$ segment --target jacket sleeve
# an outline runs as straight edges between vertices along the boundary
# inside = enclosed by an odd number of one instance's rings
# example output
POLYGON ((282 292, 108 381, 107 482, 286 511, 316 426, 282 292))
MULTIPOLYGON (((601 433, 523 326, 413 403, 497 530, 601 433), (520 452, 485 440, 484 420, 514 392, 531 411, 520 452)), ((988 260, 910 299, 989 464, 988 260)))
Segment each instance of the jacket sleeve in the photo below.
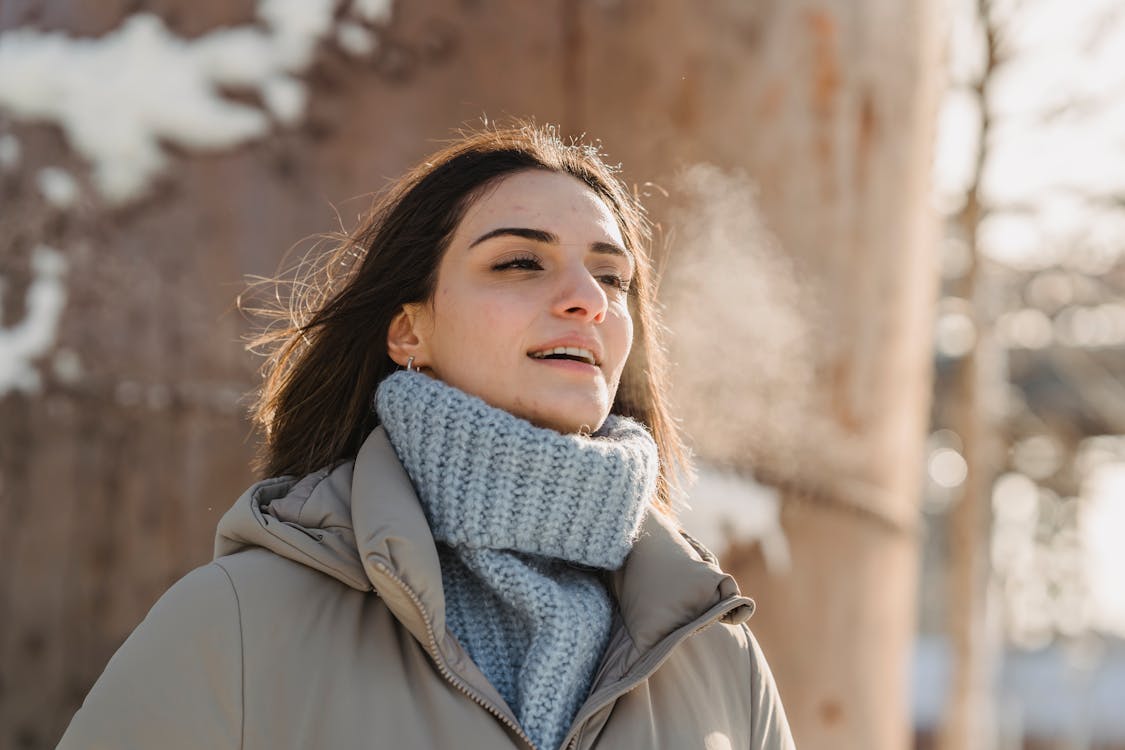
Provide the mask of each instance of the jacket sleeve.
POLYGON ((62 750, 141 749, 240 748, 242 740, 242 639, 238 596, 226 570, 214 562, 188 574, 165 593, 111 659, 72 720, 58 747, 62 750))
POLYGON ((751 665, 751 693, 750 697, 751 735, 750 750, 795 750, 795 745, 777 687, 765 658, 757 641, 748 627, 744 624, 749 641, 751 665))

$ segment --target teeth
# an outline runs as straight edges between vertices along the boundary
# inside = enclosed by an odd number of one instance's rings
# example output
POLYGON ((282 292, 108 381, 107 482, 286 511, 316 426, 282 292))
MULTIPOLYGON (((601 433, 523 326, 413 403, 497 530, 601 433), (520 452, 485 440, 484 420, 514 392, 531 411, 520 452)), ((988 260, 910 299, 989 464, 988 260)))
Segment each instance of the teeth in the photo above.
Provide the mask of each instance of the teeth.
POLYGON ((544 358, 553 354, 562 354, 580 358, 590 364, 596 364, 595 359, 591 351, 585 348, 573 347, 556 347, 532 353, 534 358, 544 358))

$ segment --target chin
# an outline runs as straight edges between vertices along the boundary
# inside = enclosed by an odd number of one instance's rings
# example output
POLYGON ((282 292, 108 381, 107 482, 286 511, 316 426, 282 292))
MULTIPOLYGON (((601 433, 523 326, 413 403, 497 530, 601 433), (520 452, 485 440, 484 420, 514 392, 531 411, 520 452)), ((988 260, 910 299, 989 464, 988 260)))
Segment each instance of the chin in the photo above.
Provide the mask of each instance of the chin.
POLYGON ((608 415, 612 404, 601 390, 579 393, 572 391, 550 389, 531 398, 521 399, 516 409, 510 409, 513 413, 540 427, 548 428, 564 434, 571 434, 581 432, 593 432, 599 428, 608 415))
POLYGON ((552 429, 563 434, 588 433, 596 431, 604 421, 609 412, 607 408, 604 412, 601 408, 587 409, 561 409, 538 413, 532 416, 524 417, 538 426, 552 429))

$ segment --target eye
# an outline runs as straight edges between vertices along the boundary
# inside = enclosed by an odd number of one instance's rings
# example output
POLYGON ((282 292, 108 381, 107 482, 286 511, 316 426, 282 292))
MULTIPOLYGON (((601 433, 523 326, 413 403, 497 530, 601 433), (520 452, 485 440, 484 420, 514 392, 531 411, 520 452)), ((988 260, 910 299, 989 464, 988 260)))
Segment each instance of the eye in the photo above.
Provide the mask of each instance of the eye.
POLYGON ((521 256, 502 261, 492 266, 492 270, 499 271, 511 269, 524 270, 542 270, 542 266, 536 257, 528 255, 529 256, 521 256))
POLYGON ((632 274, 622 269, 620 265, 612 264, 614 265, 604 265, 591 271, 595 278, 606 286, 617 290, 621 292, 628 293, 630 285, 632 282, 632 274))
POLYGON ((599 280, 608 285, 622 292, 628 292, 631 284, 631 280, 623 278, 620 274, 613 273, 599 276, 599 280))

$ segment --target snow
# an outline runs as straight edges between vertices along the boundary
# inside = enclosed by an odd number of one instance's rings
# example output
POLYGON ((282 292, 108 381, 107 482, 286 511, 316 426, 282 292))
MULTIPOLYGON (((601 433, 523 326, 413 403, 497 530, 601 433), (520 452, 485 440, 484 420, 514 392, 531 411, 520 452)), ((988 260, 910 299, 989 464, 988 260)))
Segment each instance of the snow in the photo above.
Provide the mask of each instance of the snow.
POLYGON ((262 93, 267 108, 280 123, 287 125, 293 125, 299 122, 304 112, 307 101, 307 92, 304 85, 292 78, 276 77, 265 82, 262 93))
POLYGON ((0 319, 0 397, 17 390, 29 393, 37 392, 41 385, 39 374, 31 362, 45 354, 54 346, 61 317, 66 301, 66 290, 63 280, 67 267, 65 257, 54 249, 42 245, 33 250, 32 263, 33 279, 26 295, 26 313, 22 320, 10 326, 4 325, 0 319))
MULTIPOLYGON (((140 198, 169 164, 162 143, 196 151, 213 151, 231 148, 267 136, 277 124, 291 126, 300 122, 308 105, 307 85, 297 77, 310 67, 320 40, 333 35, 336 0, 259 0, 255 13, 264 24, 222 28, 190 40, 173 35, 160 17, 146 12, 129 15, 117 29, 99 38, 73 38, 61 33, 19 28, 0 34, 0 107, 20 119, 58 124, 72 148, 92 163, 92 183, 107 204, 120 205, 140 198), (266 109, 235 101, 222 94, 225 87, 257 92, 266 109)), ((352 11, 361 18, 384 23, 390 16, 390 2, 356 2, 352 11)), ((0 142, 0 166, 9 167, 18 160, 18 142, 4 140, 0 142)), ((358 54, 354 38, 349 53, 358 54)))
POLYGON ((257 15, 273 30, 271 50, 275 61, 284 70, 291 72, 301 72, 311 64, 317 41, 328 34, 333 24, 335 0, 258 0, 257 15))
POLYGON ((346 52, 357 57, 366 57, 373 53, 376 48, 377 41, 374 35, 365 27, 357 23, 345 22, 340 24, 337 30, 337 44, 346 52))
POLYGON ((389 22, 392 14, 392 3, 388 0, 355 0, 352 6, 353 13, 364 21, 375 24, 384 25, 389 22))
POLYGON ((60 167, 46 167, 39 170, 36 180, 40 192, 49 204, 60 209, 66 209, 74 205, 79 195, 78 183, 70 173, 60 167))
POLYGON ((780 497, 777 490, 735 473, 708 467, 700 467, 698 480, 688 493, 688 507, 681 515, 681 521, 685 529, 716 554, 721 554, 733 543, 760 543, 768 569, 772 572, 782 572, 788 569, 790 561, 788 544, 780 523, 780 497))

